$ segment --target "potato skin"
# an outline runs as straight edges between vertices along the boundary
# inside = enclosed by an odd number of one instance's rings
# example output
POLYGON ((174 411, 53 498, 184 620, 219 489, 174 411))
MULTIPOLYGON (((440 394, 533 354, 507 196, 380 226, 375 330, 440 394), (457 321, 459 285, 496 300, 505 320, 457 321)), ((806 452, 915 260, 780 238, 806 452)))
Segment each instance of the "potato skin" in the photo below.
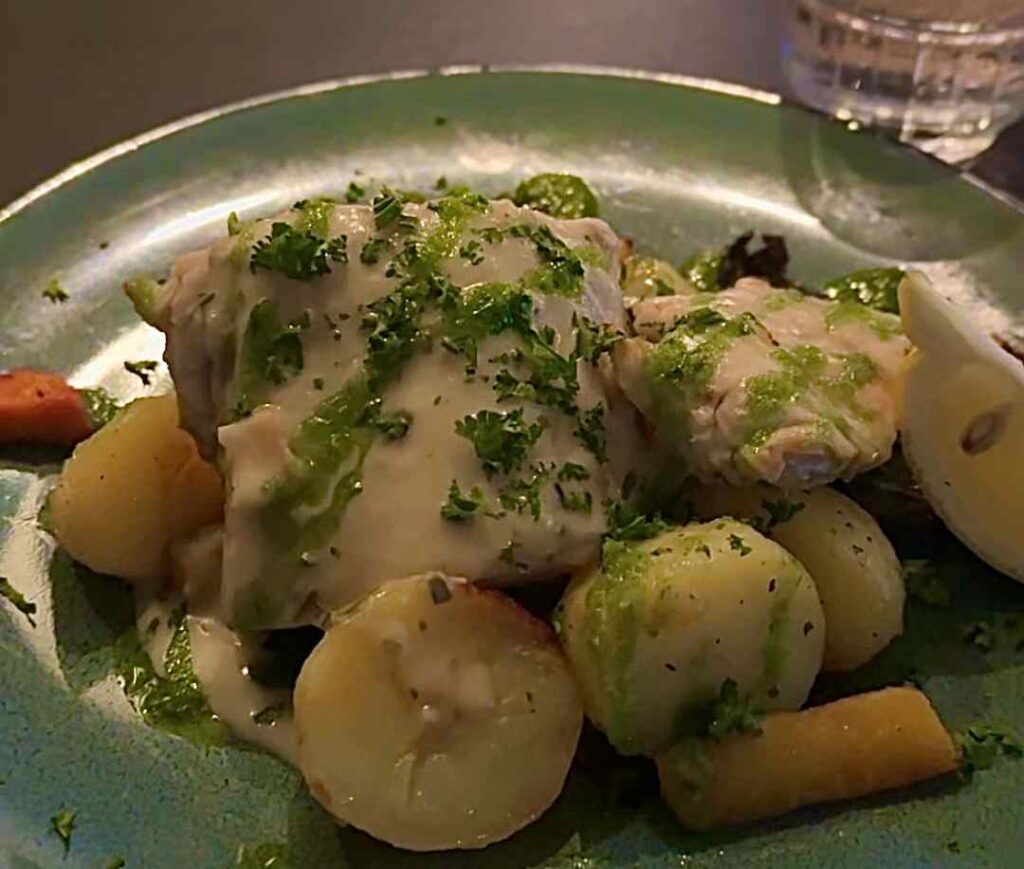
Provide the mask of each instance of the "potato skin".
POLYGON ((677 528, 638 544, 606 543, 602 565, 576 576, 564 595, 558 618, 560 635, 583 694, 587 715, 623 754, 651 754, 670 746, 689 718, 716 697, 727 678, 736 681, 740 695, 765 708, 800 708, 820 668, 824 637, 824 619, 813 581, 801 565, 782 548, 742 523, 725 519, 677 528))
POLYGON ((953 771, 960 765, 957 748, 924 694, 914 688, 896 687, 842 699, 826 705, 797 712, 777 712, 764 717, 761 734, 734 734, 718 742, 682 743, 656 759, 663 796, 683 823, 694 829, 733 825, 783 814, 801 806, 858 797, 902 786, 953 771))
POLYGON ((803 564, 815 581, 823 605, 827 627, 823 669, 846 672, 867 663, 902 632, 905 596, 902 568, 893 548, 874 518, 851 499, 829 488, 787 494, 769 487, 739 488, 720 486, 703 491, 695 499, 701 515, 728 515, 754 520, 803 564), (766 504, 802 505, 790 518, 775 522, 766 504))
POLYGON ((223 508, 223 484, 215 469, 200 458, 191 436, 178 427, 178 409, 174 394, 136 400, 121 411, 109 424, 78 446, 65 465, 51 499, 55 537, 72 557, 96 571, 134 581, 161 577, 168 569, 168 547, 172 542, 220 519, 223 508))

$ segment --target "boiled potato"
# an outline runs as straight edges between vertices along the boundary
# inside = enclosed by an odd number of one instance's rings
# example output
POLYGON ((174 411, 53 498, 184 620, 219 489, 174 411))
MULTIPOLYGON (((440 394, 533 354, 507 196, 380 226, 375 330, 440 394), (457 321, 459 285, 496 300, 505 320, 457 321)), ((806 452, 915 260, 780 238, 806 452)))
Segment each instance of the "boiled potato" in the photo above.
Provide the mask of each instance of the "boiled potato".
POLYGON ((706 490, 695 499, 702 516, 725 514, 754 521, 801 562, 814 579, 822 601, 827 627, 823 668, 827 670, 851 670, 869 661, 902 632, 905 592, 902 568, 892 546, 872 516, 850 499, 827 487, 789 495, 766 486, 744 489, 721 486, 706 490))
POLYGON ((775 712, 765 717, 759 733, 730 735, 719 741, 681 743, 656 759, 662 793, 676 814, 688 826, 698 829, 735 824, 780 815, 804 805, 858 797, 906 785, 955 770, 960 763, 957 748, 924 694, 914 688, 898 687, 845 698, 823 706, 796 712, 775 712))
POLYGON ((540 816, 561 793, 582 725, 582 709, 572 675, 550 627, 497 591, 481 589, 463 580, 433 574, 392 581, 338 617, 303 666, 294 694, 299 766, 314 796, 333 816, 394 845, 416 851, 480 847, 507 837, 540 816))
POLYGON ((698 715, 719 693, 727 679, 735 682, 740 696, 763 708, 797 709, 805 700, 820 667, 826 626, 814 584, 804 568, 781 547, 740 522, 726 519, 671 530, 639 543, 606 542, 602 564, 575 577, 564 595, 558 618, 561 637, 584 695, 584 710, 622 754, 655 753, 671 744, 691 713, 698 715))
POLYGON ((56 538, 72 557, 94 570, 134 581, 161 576, 168 568, 168 544, 221 517, 224 490, 218 473, 200 458, 191 436, 178 427, 178 410, 174 394, 137 400, 120 412, 110 423, 79 445, 65 465, 50 501, 56 538))

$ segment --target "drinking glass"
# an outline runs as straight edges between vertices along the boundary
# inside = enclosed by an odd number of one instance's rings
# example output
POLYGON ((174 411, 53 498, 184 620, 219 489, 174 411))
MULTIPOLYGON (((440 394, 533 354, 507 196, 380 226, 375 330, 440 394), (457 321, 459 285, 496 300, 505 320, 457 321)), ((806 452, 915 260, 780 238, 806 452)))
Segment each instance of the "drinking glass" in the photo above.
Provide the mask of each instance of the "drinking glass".
POLYGON ((793 92, 804 102, 849 122, 891 129, 902 139, 951 162, 961 162, 978 154, 992 143, 999 132, 1024 112, 1024 0, 796 0, 784 37, 783 62, 793 92))

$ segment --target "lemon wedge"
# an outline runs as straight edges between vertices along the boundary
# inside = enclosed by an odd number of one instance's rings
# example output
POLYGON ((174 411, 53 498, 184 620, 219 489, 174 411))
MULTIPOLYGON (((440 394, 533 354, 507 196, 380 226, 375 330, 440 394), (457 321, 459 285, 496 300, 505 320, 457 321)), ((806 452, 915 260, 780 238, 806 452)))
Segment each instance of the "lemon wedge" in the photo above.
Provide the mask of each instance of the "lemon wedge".
POLYGON ((911 271, 898 288, 903 328, 916 348, 910 356, 904 385, 902 434, 904 453, 929 502, 951 531, 986 563, 1024 583, 1024 366, 969 320, 968 315, 938 294, 923 274, 911 271))

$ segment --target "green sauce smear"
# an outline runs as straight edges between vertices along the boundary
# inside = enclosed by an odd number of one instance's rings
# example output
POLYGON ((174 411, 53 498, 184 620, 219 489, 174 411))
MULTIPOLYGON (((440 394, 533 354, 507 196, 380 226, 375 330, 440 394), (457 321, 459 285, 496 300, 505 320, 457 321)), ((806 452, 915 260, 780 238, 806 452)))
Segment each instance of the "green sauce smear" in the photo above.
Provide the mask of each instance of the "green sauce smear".
POLYGON ((522 181, 516 189, 513 198, 516 205, 530 207, 557 218, 570 219, 598 216, 599 206, 597 198, 591 189, 582 179, 575 175, 558 173, 543 173, 522 181))

